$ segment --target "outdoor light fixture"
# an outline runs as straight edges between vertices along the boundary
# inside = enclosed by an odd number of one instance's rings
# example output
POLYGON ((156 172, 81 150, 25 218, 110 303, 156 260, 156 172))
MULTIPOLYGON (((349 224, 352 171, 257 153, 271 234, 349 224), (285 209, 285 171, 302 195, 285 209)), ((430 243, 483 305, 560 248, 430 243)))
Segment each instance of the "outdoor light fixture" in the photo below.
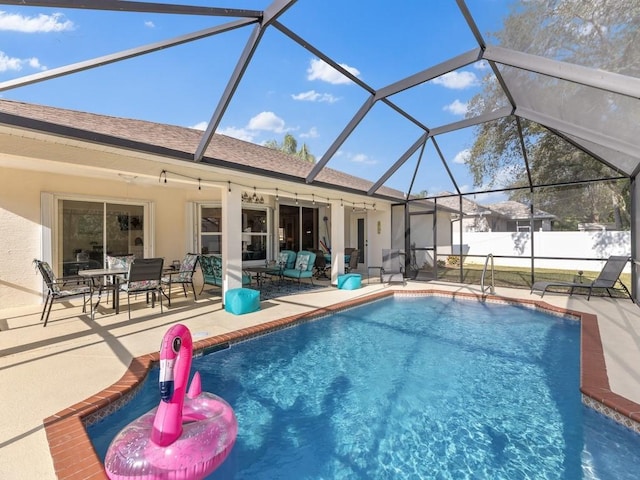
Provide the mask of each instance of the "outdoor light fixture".
MULTIPOLYGON (((159 175, 159 183, 167 183, 169 174, 191 180, 193 184, 197 184, 198 190, 202 190, 202 182, 208 182, 204 184, 221 186, 222 182, 211 179, 209 180, 198 177, 193 177, 182 173, 174 172, 163 169, 159 175)), ((257 204, 264 204, 265 200, 263 195, 258 195, 256 186, 249 186, 233 182, 235 186, 246 189, 253 189, 252 195, 247 191, 243 191, 241 195, 241 202, 257 204)), ((300 204, 299 194, 297 192, 287 191, 277 188, 271 189, 267 188, 261 190, 269 192, 273 191, 276 203, 280 201, 280 193, 284 192, 287 198, 294 197, 296 206, 300 204)), ((311 204, 316 205, 315 193, 309 194, 302 194, 304 200, 308 200, 311 196, 311 204)), ((326 199, 326 208, 331 208, 331 202, 339 200, 336 198, 325 197, 319 196, 320 199, 326 199)), ((376 210, 376 203, 369 204, 366 202, 361 202, 365 211, 369 206, 376 210)), ((232 182, 227 180, 227 189, 230 194, 232 190, 232 182)), ((350 203, 355 211, 355 204, 359 205, 361 203, 353 202, 346 200, 347 205, 350 203)), ((340 206, 344 208, 345 200, 340 198, 340 206)), ((129 181, 123 173, 119 175, 129 181)), ((138 178, 131 175, 132 179, 138 178)))
POLYGON ((258 196, 254 186, 254 192, 251 196, 246 191, 242 193, 241 198, 242 202, 248 203, 263 204, 264 204, 264 197, 262 196, 258 196))

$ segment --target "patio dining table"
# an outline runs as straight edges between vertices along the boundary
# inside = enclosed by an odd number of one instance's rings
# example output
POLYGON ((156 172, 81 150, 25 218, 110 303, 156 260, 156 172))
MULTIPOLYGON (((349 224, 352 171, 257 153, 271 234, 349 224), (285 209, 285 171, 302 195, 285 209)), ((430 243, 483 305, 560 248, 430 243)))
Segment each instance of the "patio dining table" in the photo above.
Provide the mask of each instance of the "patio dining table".
POLYGON ((114 286, 113 291, 113 304, 112 304, 116 314, 119 314, 119 291, 120 279, 129 272, 127 268, 101 268, 99 269, 93 269, 79 270, 78 275, 85 278, 91 279, 92 295, 95 288, 98 287, 98 297, 97 302, 93 305, 91 315, 92 319, 93 319, 101 298, 102 292, 104 288, 104 277, 111 277, 111 281, 114 286))

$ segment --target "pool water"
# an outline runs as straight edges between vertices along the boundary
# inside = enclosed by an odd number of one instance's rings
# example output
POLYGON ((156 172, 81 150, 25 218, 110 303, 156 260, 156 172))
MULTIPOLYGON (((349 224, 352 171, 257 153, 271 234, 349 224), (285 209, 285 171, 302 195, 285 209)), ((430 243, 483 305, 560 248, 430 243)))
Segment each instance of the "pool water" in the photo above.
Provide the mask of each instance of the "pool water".
MULTIPOLYGON (((640 461, 640 436, 582 405, 579 390, 579 322, 522 307, 434 297, 395 297, 376 302, 231 346, 226 350, 194 359, 192 371, 201 371, 204 389, 222 396, 234 407, 240 427, 235 447, 223 465, 208 478, 213 479, 491 479, 635 479, 640 461)), ((153 371, 141 394, 121 410, 88 429, 97 452, 103 459, 110 441, 123 426, 158 403, 157 370, 153 371)))

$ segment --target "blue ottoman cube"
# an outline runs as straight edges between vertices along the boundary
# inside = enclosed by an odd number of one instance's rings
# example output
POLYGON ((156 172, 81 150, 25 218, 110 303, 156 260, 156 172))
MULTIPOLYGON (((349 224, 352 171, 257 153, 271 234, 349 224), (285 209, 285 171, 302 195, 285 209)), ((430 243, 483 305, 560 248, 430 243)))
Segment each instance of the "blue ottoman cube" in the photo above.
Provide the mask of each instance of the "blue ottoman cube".
POLYGON ((260 309, 260 292, 256 290, 245 288, 235 288, 227 291, 225 295, 225 311, 238 315, 254 312, 260 309))
POLYGON ((344 274, 338 276, 338 281, 337 285, 339 289, 352 290, 361 288, 361 274, 349 273, 351 274, 344 274))

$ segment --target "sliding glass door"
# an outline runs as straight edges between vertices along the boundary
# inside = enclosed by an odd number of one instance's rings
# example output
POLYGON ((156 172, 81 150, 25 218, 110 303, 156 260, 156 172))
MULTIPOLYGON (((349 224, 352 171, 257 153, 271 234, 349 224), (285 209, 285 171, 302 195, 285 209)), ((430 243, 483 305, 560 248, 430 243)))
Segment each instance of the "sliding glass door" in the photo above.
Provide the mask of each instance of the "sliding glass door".
POLYGON ((145 205, 119 204, 115 203, 79 200, 59 199, 58 205, 57 243, 58 273, 66 276, 76 274, 78 270, 92 268, 101 268, 104 264, 105 255, 119 255, 134 254, 140 258, 144 257, 144 243, 145 205))

